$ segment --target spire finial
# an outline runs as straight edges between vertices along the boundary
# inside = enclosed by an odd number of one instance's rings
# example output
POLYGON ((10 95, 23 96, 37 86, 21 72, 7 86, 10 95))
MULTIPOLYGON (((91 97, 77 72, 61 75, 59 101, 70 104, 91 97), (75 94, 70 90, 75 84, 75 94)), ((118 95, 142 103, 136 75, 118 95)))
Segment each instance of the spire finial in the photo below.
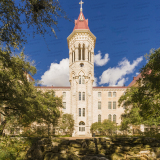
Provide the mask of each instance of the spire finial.
POLYGON ((85 2, 82 2, 82 0, 81 1, 80 3, 79 1, 79 4, 81 4, 80 12, 82 12, 83 8, 82 10, 82 4, 85 2))

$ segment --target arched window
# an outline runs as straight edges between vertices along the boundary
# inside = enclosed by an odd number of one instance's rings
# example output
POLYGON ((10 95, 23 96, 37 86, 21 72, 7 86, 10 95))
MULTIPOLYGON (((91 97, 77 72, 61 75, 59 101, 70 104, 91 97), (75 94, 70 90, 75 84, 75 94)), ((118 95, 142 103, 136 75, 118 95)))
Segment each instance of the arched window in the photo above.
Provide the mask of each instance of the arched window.
POLYGON ((83 74, 82 79, 82 84, 86 83, 85 82, 85 78, 83 74))
POLYGON ((110 120, 111 122, 112 116, 110 113, 108 116, 108 120, 110 120))
POLYGON ((116 122, 116 115, 114 113, 113 118, 113 122, 117 123, 116 122))
POLYGON ((79 84, 81 84, 81 75, 79 75, 79 84))
POLYGON ((79 131, 84 132, 85 131, 85 127, 82 127, 83 126, 86 124, 82 121, 80 122, 79 123, 79 124, 81 127, 79 127, 79 131))
POLYGON ((83 44, 82 55, 82 60, 85 60, 85 44, 83 44))
POLYGON ((79 49, 78 47, 79 55, 79 60, 81 60, 81 48, 79 43, 79 49))
POLYGON ((91 61, 91 51, 90 53, 90 63, 91 61))
POLYGON ((72 64, 73 62, 73 51, 72 53, 72 64))
POLYGON ((80 120, 79 125, 85 125, 85 124, 82 120, 81 122, 80 120))
POLYGON ((101 122, 101 115, 99 113, 98 118, 98 122, 101 122))

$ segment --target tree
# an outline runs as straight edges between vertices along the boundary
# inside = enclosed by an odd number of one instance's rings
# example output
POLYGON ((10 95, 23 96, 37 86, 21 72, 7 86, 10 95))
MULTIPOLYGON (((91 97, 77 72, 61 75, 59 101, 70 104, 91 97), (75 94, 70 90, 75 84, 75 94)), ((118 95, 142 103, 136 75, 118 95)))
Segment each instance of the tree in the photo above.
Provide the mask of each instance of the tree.
POLYGON ((63 17, 67 19, 65 12, 61 9, 60 3, 56 0, 21 0, 18 2, 13 1, 15 0, 1 0, 0 5, 0 45, 5 45, 17 48, 20 46, 22 47, 22 43, 26 43, 27 42, 26 37, 26 29, 25 27, 33 29, 33 35, 38 34, 43 35, 44 37, 45 33, 49 33, 46 28, 50 28, 53 33, 55 34, 54 28, 52 27, 57 26, 58 23, 57 18, 63 17))
POLYGON ((101 127, 101 122, 95 122, 94 124, 93 122, 90 128, 90 130, 93 134, 94 132, 97 133, 95 132, 102 130, 100 129, 101 127))
POLYGON ((12 123, 16 121, 17 124, 23 126, 27 126, 33 122, 44 123, 48 124, 51 123, 54 125, 55 121, 60 117, 60 113, 59 108, 62 107, 62 99, 57 97, 54 97, 54 93, 53 91, 43 92, 39 90, 35 89, 34 82, 29 82, 26 77, 26 73, 30 72, 32 74, 36 73, 36 69, 30 62, 26 61, 25 57, 23 52, 21 52, 20 56, 16 55, 15 56, 11 56, 11 52, 7 51, 9 50, 4 50, 0 49, 0 105, 0 113, 5 117, 5 121, 4 125, 5 127, 6 123, 12 122, 12 123))
POLYGON ((6 46, 5 49, 0 48, 0 109, 0 113, 5 116, 5 121, 3 122, 2 131, 6 124, 10 122, 17 121, 16 123, 26 126, 30 124, 35 121, 39 122, 50 123, 54 124, 59 116, 60 116, 59 107, 62 107, 62 103, 61 99, 53 96, 53 91, 44 93, 36 90, 33 83, 27 81, 26 74, 30 74, 34 75, 36 73, 36 69, 31 63, 26 61, 25 56, 23 52, 18 56, 13 56, 11 53, 11 47, 18 48, 23 46, 21 45, 27 42, 26 37, 26 29, 33 29, 33 36, 36 34, 45 35, 45 33, 51 33, 46 29, 49 28, 55 34, 54 28, 52 28, 58 24, 57 18, 63 17, 66 18, 66 14, 61 8, 60 3, 56 0, 20 0, 18 3, 13 0, 2 0, 0 3, 0 46, 6 46))
POLYGON ((119 102, 120 107, 123 103, 126 107, 127 105, 125 112, 122 116, 122 124, 125 126, 129 124, 133 124, 135 125, 142 124, 151 125, 155 125, 157 126, 160 122, 160 62, 160 48, 156 50, 151 49, 150 54, 146 54, 145 56, 148 61, 148 63, 140 69, 141 77, 137 82, 137 86, 135 87, 128 88, 126 94, 120 97, 119 102))
POLYGON ((68 131, 70 135, 72 135, 74 128, 74 122, 73 115, 71 114, 66 114, 68 113, 64 114, 63 114, 61 118, 60 124, 60 128, 64 130, 63 131, 67 130, 67 133, 68 131))
POLYGON ((106 133, 104 134, 109 134, 107 133, 112 134, 114 130, 115 132, 117 128, 116 127, 116 123, 107 119, 105 119, 102 123, 102 132, 106 133))
POLYGON ((92 133, 95 132, 99 131, 101 134, 105 135, 109 133, 110 134, 112 134, 112 131, 114 131, 118 128, 116 128, 116 123, 111 121, 107 119, 105 119, 102 123, 100 122, 96 122, 92 124, 90 129, 92 133))

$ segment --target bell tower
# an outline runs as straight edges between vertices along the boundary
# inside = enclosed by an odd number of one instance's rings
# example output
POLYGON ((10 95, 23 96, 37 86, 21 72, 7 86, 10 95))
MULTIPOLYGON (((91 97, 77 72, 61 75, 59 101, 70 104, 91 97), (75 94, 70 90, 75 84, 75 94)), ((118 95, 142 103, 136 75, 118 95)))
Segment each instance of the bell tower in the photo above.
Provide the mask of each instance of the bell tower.
POLYGON ((74 132, 72 136, 78 136, 82 135, 87 136, 91 136, 90 129, 91 123, 92 125, 93 115, 93 91, 92 91, 94 79, 94 50, 95 46, 96 38, 91 32, 88 26, 88 19, 85 19, 85 18, 83 14, 82 4, 85 3, 81 0, 80 5, 81 5, 80 12, 79 16, 77 20, 75 20, 75 25, 73 31, 68 37, 67 39, 69 51, 69 75, 70 73, 69 79, 71 87, 71 104, 70 109, 71 107, 71 112, 74 116, 75 124, 74 128, 75 128, 74 132))

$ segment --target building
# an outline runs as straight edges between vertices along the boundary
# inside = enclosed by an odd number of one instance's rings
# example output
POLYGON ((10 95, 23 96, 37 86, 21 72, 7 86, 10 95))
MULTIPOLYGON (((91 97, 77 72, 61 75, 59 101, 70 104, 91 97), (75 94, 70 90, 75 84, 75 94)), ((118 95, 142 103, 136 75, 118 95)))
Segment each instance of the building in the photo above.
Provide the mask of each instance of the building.
POLYGON ((82 6, 83 2, 81 0, 80 4, 81 4, 80 12, 79 16, 77 20, 75 20, 75 25, 72 33, 68 36, 67 40, 69 51, 69 75, 70 87, 38 87, 36 88, 45 91, 50 90, 54 90, 56 96, 63 96, 63 113, 68 113, 73 114, 75 122, 75 128, 74 132, 72 136, 91 136, 90 127, 92 123, 96 122, 100 122, 106 119, 110 119, 111 121, 115 121, 119 125, 121 122, 121 115, 124 111, 124 107, 118 107, 118 101, 121 95, 123 95, 127 88, 127 87, 123 86, 93 87, 94 77, 94 50, 96 42, 96 38, 89 28, 88 23, 88 19, 85 19, 82 10, 82 6))

